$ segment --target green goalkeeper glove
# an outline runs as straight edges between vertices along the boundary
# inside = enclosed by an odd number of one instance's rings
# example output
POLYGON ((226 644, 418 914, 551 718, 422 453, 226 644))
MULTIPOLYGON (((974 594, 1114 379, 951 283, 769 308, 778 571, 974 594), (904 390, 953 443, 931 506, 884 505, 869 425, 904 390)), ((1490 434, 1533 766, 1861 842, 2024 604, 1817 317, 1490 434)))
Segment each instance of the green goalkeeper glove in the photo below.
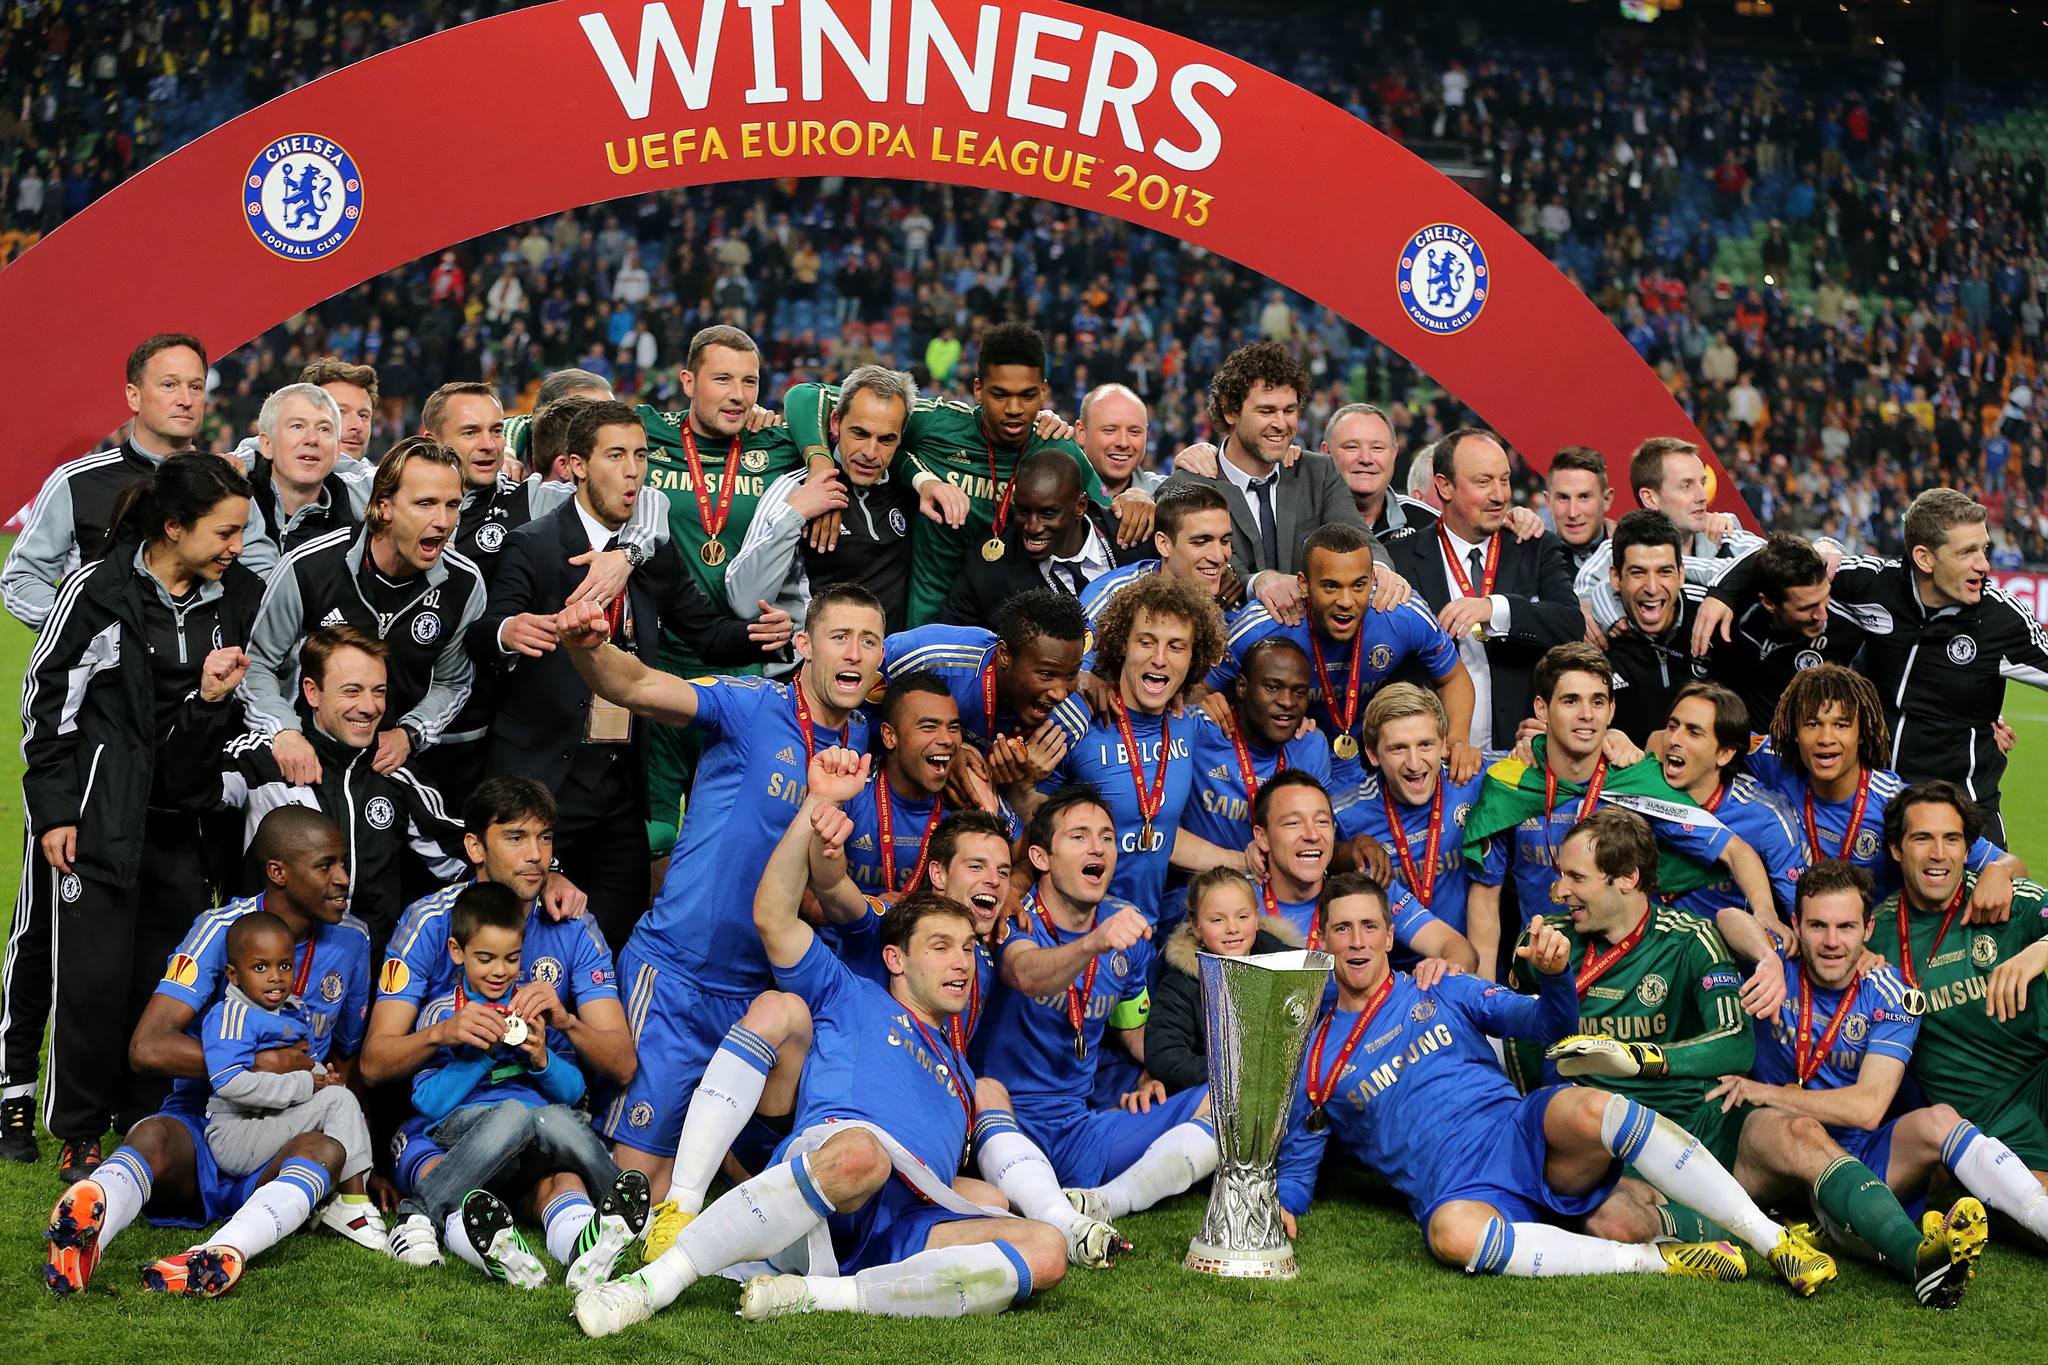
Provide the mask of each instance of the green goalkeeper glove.
POLYGON ((1556 1063, 1559 1074, 1566 1077, 1589 1076, 1624 1079, 1640 1077, 1659 1077, 1666 1074, 1666 1064, 1662 1048, 1652 1044, 1627 1043, 1599 1034, 1580 1034, 1565 1038, 1547 1050, 1545 1058, 1556 1063))

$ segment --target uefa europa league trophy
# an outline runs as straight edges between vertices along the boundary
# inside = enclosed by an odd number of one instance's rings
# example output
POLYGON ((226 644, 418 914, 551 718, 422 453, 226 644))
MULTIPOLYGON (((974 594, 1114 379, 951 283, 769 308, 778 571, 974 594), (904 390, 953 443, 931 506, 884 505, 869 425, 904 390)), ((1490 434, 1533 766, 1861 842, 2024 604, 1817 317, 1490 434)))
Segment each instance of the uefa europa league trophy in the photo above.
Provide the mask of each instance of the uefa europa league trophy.
POLYGON ((1207 1029, 1211 1115, 1221 1152, 1201 1233, 1191 1242, 1184 1264, 1193 1271, 1228 1277, 1292 1279, 1299 1273, 1293 1249, 1281 1226, 1275 1160, 1286 1127, 1310 1026, 1317 1013, 1335 962, 1330 954, 1312 951, 1290 951, 1237 958, 1198 954, 1207 1029))

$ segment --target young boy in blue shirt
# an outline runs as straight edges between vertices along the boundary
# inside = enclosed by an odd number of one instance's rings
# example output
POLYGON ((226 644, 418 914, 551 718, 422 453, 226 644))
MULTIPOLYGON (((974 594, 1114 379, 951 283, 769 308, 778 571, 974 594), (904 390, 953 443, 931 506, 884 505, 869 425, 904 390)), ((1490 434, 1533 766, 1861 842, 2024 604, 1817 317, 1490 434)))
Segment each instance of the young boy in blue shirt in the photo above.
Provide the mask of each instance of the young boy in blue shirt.
POLYGON ((633 1233, 623 1209, 646 1207, 645 1178, 638 1171, 622 1174, 575 1104, 584 1096, 584 1079, 570 1048, 552 1048, 542 1014, 520 1014, 509 1007, 520 975, 526 908, 511 890, 494 882, 480 882, 459 893, 450 912, 449 953, 460 970, 453 990, 428 1003, 419 1016, 419 1029, 431 1029, 475 1003, 502 1016, 495 1042, 458 1042, 440 1049, 414 1079, 413 1101, 433 1140, 447 1155, 420 1178, 416 1195, 400 1212, 424 1212, 458 1256, 494 1277, 528 1290, 544 1284, 548 1275, 491 1185, 518 1191, 550 1172, 567 1170, 607 1196, 577 1244, 566 1278, 574 1289, 606 1280, 633 1233))

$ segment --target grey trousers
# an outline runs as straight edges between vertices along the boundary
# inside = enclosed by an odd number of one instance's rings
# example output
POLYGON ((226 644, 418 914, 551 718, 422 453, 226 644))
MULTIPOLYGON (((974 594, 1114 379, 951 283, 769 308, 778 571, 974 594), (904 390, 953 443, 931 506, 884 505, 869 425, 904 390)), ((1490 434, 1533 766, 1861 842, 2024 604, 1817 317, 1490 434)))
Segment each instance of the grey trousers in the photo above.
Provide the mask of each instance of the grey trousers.
POLYGON ((346 1155, 336 1185, 368 1170, 372 1164, 371 1141, 368 1126, 356 1095, 343 1085, 319 1088, 310 1099, 282 1110, 248 1114, 210 1113, 206 1133, 208 1146, 223 1173, 242 1176, 267 1164, 290 1138, 319 1132, 341 1143, 346 1155))

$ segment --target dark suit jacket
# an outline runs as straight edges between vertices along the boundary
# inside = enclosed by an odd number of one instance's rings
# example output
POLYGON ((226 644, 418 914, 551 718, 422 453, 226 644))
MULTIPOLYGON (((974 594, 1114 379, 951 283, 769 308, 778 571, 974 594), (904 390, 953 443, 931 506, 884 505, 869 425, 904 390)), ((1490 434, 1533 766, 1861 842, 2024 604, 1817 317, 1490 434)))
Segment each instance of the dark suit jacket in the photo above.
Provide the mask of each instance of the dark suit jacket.
MULTIPOLYGON (((592 694, 561 646, 537 658, 501 652, 496 635, 507 618, 526 612, 548 614, 560 611, 587 571, 567 561, 591 548, 573 499, 506 537, 483 615, 471 626, 466 645, 478 669, 504 674, 500 704, 489 730, 485 775, 530 775, 559 794, 586 726, 592 694)), ((759 663, 765 657, 747 636, 747 623, 723 614, 695 584, 672 542, 664 542, 629 578, 627 589, 634 625, 633 652, 654 667, 663 629, 675 632, 708 664, 759 663)), ((643 764, 650 724, 636 720, 634 749, 643 764)))
MULTIPOLYGON (((1232 568, 1247 584, 1255 572, 1272 569, 1292 575, 1305 569, 1305 542, 1309 534, 1327 522, 1342 521, 1368 533, 1349 490, 1333 461, 1321 453, 1305 453, 1292 468, 1282 468, 1273 491, 1279 562, 1263 563, 1261 537, 1248 500, 1221 470, 1214 478, 1176 471, 1160 491, 1178 484, 1201 484, 1220 493, 1229 507, 1233 529, 1232 568)), ((1385 561, 1388 557, 1375 539, 1374 559, 1385 561)))
MULTIPOLYGON (((1506 635, 1489 635, 1484 644, 1492 686, 1493 739, 1497 748, 1511 748, 1518 723, 1533 713, 1532 677, 1535 664, 1549 647, 1584 638, 1584 621, 1574 588, 1569 556, 1562 541, 1550 531, 1530 542, 1520 542, 1503 530, 1494 591, 1509 601, 1510 625, 1506 635)), ((1407 579, 1432 612, 1440 612, 1454 593, 1434 524, 1392 537, 1388 546, 1395 569, 1407 579)))
MULTIPOLYGON (((993 630, 996 612, 1012 595, 1048 586, 1038 564, 1030 559, 1021 546, 1021 529, 1013 520, 1005 529, 1006 554, 994 563, 982 559, 979 542, 970 546, 950 593, 934 619, 937 624, 975 626, 993 630)), ((1090 504, 1086 511, 1110 549, 1112 568, 1157 555, 1149 541, 1128 548, 1117 545, 1118 519, 1110 510, 1090 504)))

